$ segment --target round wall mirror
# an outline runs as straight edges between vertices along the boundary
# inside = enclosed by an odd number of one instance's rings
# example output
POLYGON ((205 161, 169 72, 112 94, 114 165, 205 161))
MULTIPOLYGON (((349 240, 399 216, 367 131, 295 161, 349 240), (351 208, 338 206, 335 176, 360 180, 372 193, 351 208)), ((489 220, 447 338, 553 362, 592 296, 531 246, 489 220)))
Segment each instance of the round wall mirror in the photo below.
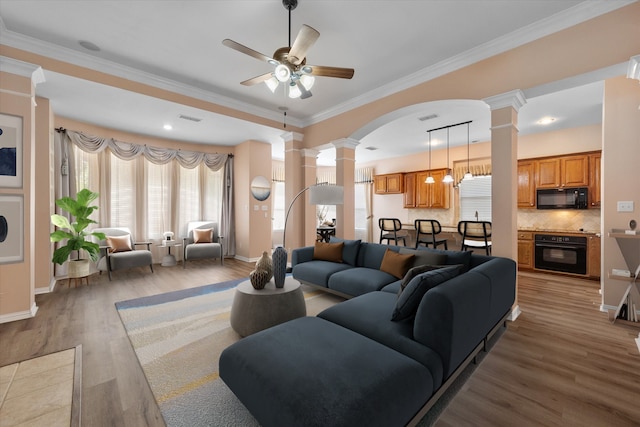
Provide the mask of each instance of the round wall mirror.
POLYGON ((269 181, 266 177, 262 176, 256 176, 251 183, 251 192, 254 198, 260 201, 264 201, 270 196, 271 190, 271 186, 269 181))

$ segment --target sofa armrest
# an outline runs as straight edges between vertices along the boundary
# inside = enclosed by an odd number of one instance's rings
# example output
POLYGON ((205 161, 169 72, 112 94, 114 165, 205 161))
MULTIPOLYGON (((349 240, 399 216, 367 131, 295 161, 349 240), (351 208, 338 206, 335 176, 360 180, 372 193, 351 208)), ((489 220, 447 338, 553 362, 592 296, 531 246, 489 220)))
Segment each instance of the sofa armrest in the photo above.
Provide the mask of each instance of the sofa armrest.
POLYGON ((297 248, 292 251, 291 262, 293 268, 296 265, 304 262, 308 262, 313 260, 314 246, 309 246, 307 247, 297 248))
POLYGON ((151 242, 134 242, 134 246, 138 246, 145 245, 147 246, 147 250, 151 250, 150 249, 151 242))

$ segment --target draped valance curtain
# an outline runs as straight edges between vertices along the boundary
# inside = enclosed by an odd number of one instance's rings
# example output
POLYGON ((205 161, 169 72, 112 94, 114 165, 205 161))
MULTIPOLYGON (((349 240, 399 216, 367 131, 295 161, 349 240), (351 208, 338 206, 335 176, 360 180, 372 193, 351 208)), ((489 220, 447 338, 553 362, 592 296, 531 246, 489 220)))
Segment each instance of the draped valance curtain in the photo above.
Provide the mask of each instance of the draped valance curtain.
MULTIPOLYGON (((154 147, 84 134, 76 131, 60 129, 55 138, 55 162, 60 173, 56 183, 56 198, 67 196, 74 197, 78 189, 75 185, 87 187, 101 195, 97 201, 99 208, 95 220, 102 226, 126 226, 131 229, 135 239, 154 241, 160 238, 163 231, 174 231, 177 239, 186 233, 186 222, 194 220, 214 220, 219 223, 220 234, 224 236, 225 254, 235 255, 233 191, 233 154, 214 154, 169 148, 154 147)), ((154 258, 159 259, 164 253, 156 247, 154 258)))
POLYGON ((454 184, 457 188, 467 171, 469 171, 475 176, 490 176, 492 171, 491 159, 473 159, 469 161, 469 165, 467 165, 467 161, 458 161, 454 162, 453 168, 453 172, 454 184))
POLYGON ((159 165, 168 163, 174 160, 183 167, 191 169, 203 163, 211 170, 217 171, 225 165, 229 157, 229 154, 213 154, 176 149, 152 147, 120 141, 110 138, 103 138, 95 136, 86 135, 80 132, 69 130, 66 132, 70 140, 83 150, 87 152, 101 152, 108 148, 115 156, 123 160, 131 160, 139 156, 144 156, 145 159, 154 164, 159 165))

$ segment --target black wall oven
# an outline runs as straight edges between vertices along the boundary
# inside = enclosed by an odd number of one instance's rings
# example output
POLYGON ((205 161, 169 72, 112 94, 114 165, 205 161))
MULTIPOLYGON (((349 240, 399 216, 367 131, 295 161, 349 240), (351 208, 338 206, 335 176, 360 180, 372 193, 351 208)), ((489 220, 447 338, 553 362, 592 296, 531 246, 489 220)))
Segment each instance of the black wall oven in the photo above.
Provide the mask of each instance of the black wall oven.
POLYGON ((586 275, 587 269, 587 238, 578 236, 563 236, 535 234, 535 268, 538 269, 586 275))

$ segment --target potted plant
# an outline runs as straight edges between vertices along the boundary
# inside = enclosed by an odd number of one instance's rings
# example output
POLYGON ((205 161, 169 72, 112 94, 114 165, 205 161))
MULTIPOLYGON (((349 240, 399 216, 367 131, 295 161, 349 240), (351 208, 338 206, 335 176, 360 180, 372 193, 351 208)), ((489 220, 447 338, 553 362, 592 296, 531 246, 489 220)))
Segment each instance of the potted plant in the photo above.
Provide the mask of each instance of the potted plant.
POLYGON ((86 231, 87 226, 96 222, 88 217, 99 207, 88 205, 97 198, 99 194, 83 188, 77 195, 76 199, 66 197, 56 200, 56 205, 71 215, 74 219, 72 223, 64 216, 56 214, 51 215, 51 221, 58 229, 49 235, 51 242, 59 242, 66 239, 66 244, 54 250, 52 261, 61 265, 69 259, 73 251, 77 251, 77 259, 70 261, 68 267, 68 276, 71 278, 84 277, 88 275, 90 271, 89 259, 80 259, 80 251, 84 250, 94 262, 98 259, 100 252, 99 245, 87 239, 91 235, 101 240, 105 239, 104 233, 86 231))

